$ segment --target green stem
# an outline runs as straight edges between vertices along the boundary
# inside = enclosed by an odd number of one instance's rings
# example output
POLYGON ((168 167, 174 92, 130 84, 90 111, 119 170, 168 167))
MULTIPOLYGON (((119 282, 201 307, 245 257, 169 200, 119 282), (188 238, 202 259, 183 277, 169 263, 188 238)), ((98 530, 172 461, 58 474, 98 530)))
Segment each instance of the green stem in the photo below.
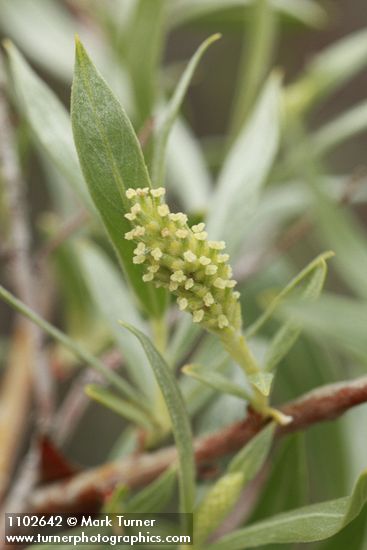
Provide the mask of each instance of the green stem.
MULTIPOLYGON (((162 433, 153 434, 151 443, 153 444, 158 441, 170 431, 171 427, 171 422, 167 407, 161 390, 157 383, 156 386, 155 408, 156 412, 155 416, 159 419, 160 428, 162 433)), ((151 325, 153 337, 153 341, 158 351, 164 356, 166 351, 168 338, 167 329, 167 324, 165 316, 151 319, 151 325)))
MULTIPOLYGON (((241 366, 247 376, 250 377, 261 372, 261 370, 247 343, 246 338, 241 334, 229 329, 220 335, 221 341, 231 357, 241 366)), ((250 381, 253 392, 250 402, 253 409, 263 416, 272 418, 281 425, 287 425, 292 419, 276 409, 269 406, 269 400, 267 395, 265 395, 250 381)))
POLYGON ((231 126, 231 134, 235 137, 246 120, 263 79, 268 69, 274 45, 276 25, 276 16, 270 4, 269 0, 256 0, 253 7, 251 15, 247 24, 249 38, 249 42, 245 44, 241 57, 238 81, 237 92, 234 103, 231 126))
MULTIPOLYGON (((229 330, 222 332, 220 337, 226 350, 227 350, 230 356, 241 366, 247 377, 257 374, 260 372, 259 366, 249 347, 245 338, 242 334, 229 329, 229 330)), ((251 403, 254 409, 265 416, 269 415, 268 397, 262 394, 257 387, 251 384, 253 392, 251 403)))
POLYGON ((227 350, 229 354, 242 368, 247 376, 255 374, 259 372, 259 368, 257 362, 250 349, 244 336, 241 334, 230 329, 222 332, 220 337, 226 350, 227 350))

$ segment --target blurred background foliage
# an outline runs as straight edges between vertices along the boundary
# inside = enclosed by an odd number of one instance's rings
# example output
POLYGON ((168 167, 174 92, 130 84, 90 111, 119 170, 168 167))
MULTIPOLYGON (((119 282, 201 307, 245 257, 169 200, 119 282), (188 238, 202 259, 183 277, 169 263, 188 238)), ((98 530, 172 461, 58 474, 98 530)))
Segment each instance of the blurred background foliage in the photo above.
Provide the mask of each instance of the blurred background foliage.
MULTIPOLYGON (((144 146, 147 163, 151 164, 155 131, 184 67, 200 43, 212 32, 222 32, 222 40, 209 48, 194 75, 169 142, 167 160, 167 181, 171 202, 189 213, 193 221, 202 219, 229 152, 248 121, 253 120, 264 83, 282 79, 280 120, 272 120, 269 105, 259 114, 253 132, 253 156, 237 155, 228 174, 247 172, 248 180, 259 180, 236 220, 240 250, 236 252, 236 273, 241 282, 245 323, 250 325, 274 296, 304 265, 325 248, 335 250, 336 258, 331 261, 325 296, 301 310, 296 303, 281 311, 252 344, 261 357, 267 340, 289 315, 303 324, 304 333, 280 364, 273 399, 277 404, 323 384, 364 374, 367 361, 367 159, 367 16, 365 0, 317 2, 310 0, 273 0, 268 2, 244 0, 0 0, 0 24, 2 36, 12 40, 35 70, 69 109, 74 50, 74 33, 78 33, 102 73, 128 113, 144 146)), ((135 309, 130 311, 115 258, 102 230, 67 183, 78 185, 79 171, 61 151, 55 158, 46 120, 36 119, 22 102, 14 101, 13 113, 34 235, 35 255, 48 266, 44 300, 48 318, 94 353, 115 353, 129 359, 128 376, 143 390, 150 381, 141 379, 148 369, 134 370, 134 365, 147 362, 138 345, 114 323, 120 317, 136 318, 136 325, 145 323, 135 309), (53 239, 73 224, 70 238, 57 247, 53 239)), ((264 490, 250 517, 259 519, 283 510, 346 494, 358 473, 366 466, 367 448, 366 440, 367 406, 360 407, 334 423, 321 425, 283 441, 275 450, 264 490)), ((120 417, 96 404, 90 404, 76 426, 69 426, 62 445, 67 455, 87 467, 128 452, 134 444, 120 417)), ((187 378, 182 384, 197 433, 208 432, 244 416, 243 401, 216 393, 187 378)), ((219 358, 211 337, 207 336, 191 352, 189 324, 174 311, 169 356, 178 367, 189 359, 232 375, 232 366, 219 358)), ((52 341, 49 345, 59 404, 78 385, 75 359, 52 341)), ((365 514, 331 542, 311 544, 310 548, 341 549, 358 533, 355 549, 367 547, 365 514)), ((5 361, 10 310, 1 307, 1 363, 5 361)), ((66 430, 60 410, 58 428, 66 430)), ((15 98, 20 95, 15 81, 15 98)), ((0 275, 6 280, 6 267, 0 275)))

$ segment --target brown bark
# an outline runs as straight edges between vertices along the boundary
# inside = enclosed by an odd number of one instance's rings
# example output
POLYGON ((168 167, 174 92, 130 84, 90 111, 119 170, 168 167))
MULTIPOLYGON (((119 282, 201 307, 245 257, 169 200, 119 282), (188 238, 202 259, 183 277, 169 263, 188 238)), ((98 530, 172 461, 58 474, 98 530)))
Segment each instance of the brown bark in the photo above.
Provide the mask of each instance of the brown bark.
MULTIPOLYGON (((91 503, 102 502, 104 497, 118 484, 125 484, 132 488, 141 487, 155 479, 177 458, 176 449, 171 446, 154 452, 131 456, 127 458, 85 471, 64 482, 59 482, 40 488, 33 493, 29 502, 29 510, 38 513, 62 511, 85 511, 91 503)), ((305 429, 317 423, 336 419, 350 408, 367 401, 367 375, 352 381, 324 386, 302 396, 280 407, 282 412, 293 417, 293 422, 286 426, 277 428, 277 437, 293 432, 305 429)), ((242 447, 261 430, 266 422, 257 414, 251 411, 245 419, 210 435, 195 439, 195 457, 198 465, 204 464, 236 451, 242 447)))

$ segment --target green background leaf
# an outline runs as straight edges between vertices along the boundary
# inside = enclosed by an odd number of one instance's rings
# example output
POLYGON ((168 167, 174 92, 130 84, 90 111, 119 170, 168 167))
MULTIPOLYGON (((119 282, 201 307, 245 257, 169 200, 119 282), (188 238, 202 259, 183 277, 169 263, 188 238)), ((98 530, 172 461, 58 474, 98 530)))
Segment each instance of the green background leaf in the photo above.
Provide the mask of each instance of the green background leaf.
POLYGON ((308 506, 278 515, 266 520, 254 524, 229 534, 216 543, 210 546, 210 550, 224 550, 230 548, 234 550, 241 550, 271 543, 313 542, 328 538, 337 533, 357 517, 367 500, 367 472, 363 472, 358 481, 351 496, 308 506))
POLYGON ((148 338, 136 328, 126 324, 121 323, 139 339, 149 360, 164 398, 170 417, 172 425, 172 430, 177 448, 179 460, 179 470, 181 509, 182 512, 192 513, 193 509, 195 494, 195 468, 193 451, 191 430, 188 416, 180 390, 170 368, 148 338))
POLYGON ((134 244, 124 239, 124 234, 131 229, 129 223, 123 216, 130 209, 124 191, 131 187, 150 187, 149 176, 138 141, 130 121, 109 87, 97 71, 80 42, 77 40, 75 72, 72 93, 72 123, 75 143, 84 175, 94 202, 100 214, 109 236, 130 283, 135 290, 143 308, 155 317, 161 315, 164 308, 163 293, 142 282, 142 268, 132 263, 134 244))

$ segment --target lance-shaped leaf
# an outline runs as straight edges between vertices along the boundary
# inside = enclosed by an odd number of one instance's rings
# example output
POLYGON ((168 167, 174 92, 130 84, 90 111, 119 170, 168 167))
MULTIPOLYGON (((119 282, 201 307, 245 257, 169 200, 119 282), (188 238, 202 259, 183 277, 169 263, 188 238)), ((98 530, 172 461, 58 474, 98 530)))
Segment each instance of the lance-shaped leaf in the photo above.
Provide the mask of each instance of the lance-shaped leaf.
POLYGON ((331 537, 340 531, 358 516, 367 501, 367 471, 363 471, 357 482, 351 496, 308 506, 277 515, 244 528, 237 530, 226 536, 216 543, 209 546, 207 550, 242 550, 272 543, 302 543, 319 541, 331 537))
POLYGON ((297 81, 288 87, 285 98, 287 107, 291 113, 296 113, 300 111, 305 110, 315 105, 319 101, 335 91, 344 84, 363 68, 367 63, 367 29, 362 29, 343 38, 323 51, 313 58, 306 69, 305 74, 297 81))
POLYGON ((97 358, 84 349, 76 342, 60 330, 41 317, 33 310, 0 285, 0 298, 21 314, 37 325, 50 336, 68 349, 83 363, 87 364, 99 373, 128 399, 140 406, 141 406, 142 395, 125 380, 116 373, 109 369, 97 358))
POLYGON ((123 216, 130 209, 125 194, 126 188, 147 187, 151 186, 143 155, 132 125, 120 104, 105 81, 97 71, 81 43, 77 39, 76 48, 76 60, 72 94, 72 124, 75 142, 81 166, 92 197, 121 263, 129 280, 146 311, 155 316, 160 315, 164 307, 163 293, 150 285, 143 284, 141 267, 132 263, 134 243, 124 240, 124 234, 131 229, 130 224, 123 216))
POLYGON ((50 88, 35 73, 17 49, 10 41, 6 41, 6 47, 9 57, 9 64, 12 80, 20 107, 38 142, 44 151, 62 174, 73 189, 81 198, 84 203, 91 205, 90 197, 79 165, 72 134, 70 119, 66 109, 50 88))
MULTIPOLYGON (((279 329, 273 337, 267 349, 264 362, 265 364, 265 369, 269 371, 273 370, 288 352, 297 340, 302 330, 302 324, 295 320, 290 319, 279 329)), ((320 295, 324 285, 327 273, 327 267, 325 255, 318 258, 303 270, 303 277, 300 277, 296 286, 288 289, 290 293, 292 289, 296 289, 298 285, 303 283, 306 277, 306 281, 301 297, 303 301, 315 301, 320 295)))
MULTIPOLYGON (((301 296, 303 300, 310 301, 317 299, 319 296, 323 287, 326 276, 327 270, 326 260, 335 254, 329 251, 318 256, 311 262, 287 284, 285 288, 273 299, 265 311, 246 331, 246 337, 253 337, 258 331, 271 317, 282 302, 292 293, 302 288, 301 296)), ((300 334, 302 326, 296 319, 290 319, 278 330, 272 339, 268 347, 265 358, 265 369, 269 371, 273 370, 294 344, 300 334)))
POLYGON ((182 396, 172 371, 147 336, 134 327, 125 323, 120 323, 133 333, 140 341, 153 369, 157 382, 161 390, 171 419, 173 435, 176 443, 179 462, 179 475, 180 489, 181 511, 185 513, 191 513, 193 510, 195 490, 195 469, 191 430, 188 416, 182 396))
MULTIPOLYGON (((72 75, 73 50, 72 45, 76 22, 72 15, 61 2, 53 1, 45 3, 38 0, 29 0, 25 3, 21 0, 1 0, 0 5, 0 26, 4 35, 12 38, 27 55, 31 59, 39 66, 56 77, 69 82, 72 75), (46 21, 53 24, 45 24, 46 21)), ((88 35, 92 38, 92 32, 88 35)))
POLYGON ((197 365, 192 364, 190 365, 186 365, 182 370, 185 374, 213 388, 222 393, 226 393, 247 401, 251 399, 251 393, 244 388, 233 382, 219 373, 206 369, 201 368, 197 365))
POLYGON ((310 262, 306 267, 293 278, 271 302, 265 311, 246 331, 246 337, 250 338, 254 336, 262 326, 266 323, 283 300, 302 283, 307 276, 312 273, 322 260, 324 261, 335 255, 332 251, 328 251, 323 253, 310 262))
POLYGON ((271 389, 274 376, 272 373, 268 373, 259 371, 259 372, 248 376, 249 381, 263 396, 269 396, 271 389))
POLYGON ((318 155, 324 155, 345 141, 363 132, 367 132, 367 100, 364 100, 339 115, 329 122, 324 125, 318 130, 311 135, 311 140, 314 151, 318 155))
POLYGON ((189 62, 178 84, 172 97, 166 107, 162 121, 156 137, 153 160, 152 177, 154 185, 162 185, 164 182, 165 162, 167 145, 171 130, 177 117, 188 88, 196 68, 202 57, 205 52, 211 44, 220 38, 220 34, 214 34, 204 41, 199 47, 189 62))
MULTIPOLYGON (((205 365, 205 371, 226 375, 227 381, 230 377, 229 373, 233 370, 234 366, 229 357, 218 341, 212 336, 207 336, 198 347, 192 357, 195 361, 195 364, 205 365)), ((180 387, 184 396, 185 402, 190 415, 191 416, 195 415, 201 409, 211 400, 214 394, 218 390, 208 385, 204 385, 200 382, 189 376, 185 376, 180 379, 180 387)), ((236 372, 239 373, 239 371, 236 367, 236 372)))
POLYGON ((338 534, 327 541, 320 547, 320 550, 344 550, 350 546, 350 541, 353 541, 353 546, 357 549, 363 550, 366 546, 367 540, 367 508, 365 508, 355 520, 338 534))
POLYGON ((268 73, 274 48, 277 31, 278 18, 275 15, 273 7, 269 0, 256 0, 252 5, 249 11, 247 24, 243 26, 245 39, 242 48, 238 70, 236 90, 234 96, 231 118, 231 135, 236 137, 250 112, 256 97, 268 73))
POLYGON ((165 32, 166 0, 137 0, 133 9, 131 18, 125 32, 119 32, 121 41, 126 41, 125 48, 126 61, 129 66, 129 71, 133 86, 136 106, 140 125, 143 125, 151 114, 156 98, 160 61, 166 36, 165 32))
POLYGON ((239 135, 229 152, 219 176, 218 185, 213 197, 208 218, 208 235, 214 239, 225 239, 228 252, 233 254, 238 252, 243 240, 246 225, 254 214, 261 189, 272 165, 279 144, 280 116, 280 82, 279 75, 273 74, 269 79, 259 99, 251 116, 239 135))

